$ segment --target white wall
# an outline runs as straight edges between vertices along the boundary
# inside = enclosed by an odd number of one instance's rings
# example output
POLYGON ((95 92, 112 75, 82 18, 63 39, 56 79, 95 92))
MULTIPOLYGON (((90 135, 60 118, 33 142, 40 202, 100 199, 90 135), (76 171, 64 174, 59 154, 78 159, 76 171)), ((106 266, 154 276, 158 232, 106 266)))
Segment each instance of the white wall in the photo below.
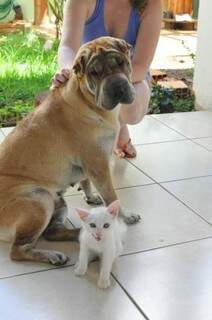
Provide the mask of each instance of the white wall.
POLYGON ((199 13, 198 34, 197 55, 196 60, 196 64, 194 78, 194 88, 196 95, 196 108, 199 109, 212 110, 212 0, 201 0, 200 3, 199 13))

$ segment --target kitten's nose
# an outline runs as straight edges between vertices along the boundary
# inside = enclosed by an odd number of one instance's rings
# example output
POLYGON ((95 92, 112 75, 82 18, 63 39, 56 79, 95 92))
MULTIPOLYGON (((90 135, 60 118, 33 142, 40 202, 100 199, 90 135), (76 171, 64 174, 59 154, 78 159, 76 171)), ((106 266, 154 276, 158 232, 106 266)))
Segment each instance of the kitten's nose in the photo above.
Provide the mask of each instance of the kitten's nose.
POLYGON ((102 234, 98 232, 96 234, 96 240, 99 241, 101 240, 102 236, 102 234))

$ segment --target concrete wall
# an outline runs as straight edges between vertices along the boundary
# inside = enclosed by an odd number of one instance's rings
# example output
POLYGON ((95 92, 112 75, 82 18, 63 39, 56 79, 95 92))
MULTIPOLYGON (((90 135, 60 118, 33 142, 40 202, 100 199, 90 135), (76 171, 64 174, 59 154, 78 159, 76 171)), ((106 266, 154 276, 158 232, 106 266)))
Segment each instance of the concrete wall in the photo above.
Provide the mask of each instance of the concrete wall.
POLYGON ((203 109, 212 111, 212 29, 211 25, 212 21, 212 0, 201 0, 200 3, 199 13, 198 36, 197 53, 194 80, 194 88, 196 95, 196 105, 197 109, 203 109))

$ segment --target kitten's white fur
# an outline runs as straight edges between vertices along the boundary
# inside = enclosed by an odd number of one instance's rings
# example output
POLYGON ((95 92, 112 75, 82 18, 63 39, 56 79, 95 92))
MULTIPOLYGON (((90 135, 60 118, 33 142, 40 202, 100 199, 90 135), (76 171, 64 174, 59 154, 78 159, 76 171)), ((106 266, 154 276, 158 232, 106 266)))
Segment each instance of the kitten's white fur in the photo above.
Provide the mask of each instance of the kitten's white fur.
POLYGON ((108 208, 104 207, 100 207, 89 210, 80 209, 76 209, 82 221, 82 228, 80 234, 80 247, 79 260, 77 266, 75 270, 75 274, 80 276, 85 274, 87 270, 89 259, 93 252, 101 258, 101 265, 100 274, 98 282, 98 286, 101 288, 106 288, 110 286, 110 274, 114 260, 121 254, 123 247, 123 242, 126 231, 126 226, 122 219, 118 219, 118 214, 120 207, 119 201, 114 201, 108 208), (109 224, 109 228, 104 228, 105 225, 109 224), (96 227, 91 227, 94 223, 96 227))

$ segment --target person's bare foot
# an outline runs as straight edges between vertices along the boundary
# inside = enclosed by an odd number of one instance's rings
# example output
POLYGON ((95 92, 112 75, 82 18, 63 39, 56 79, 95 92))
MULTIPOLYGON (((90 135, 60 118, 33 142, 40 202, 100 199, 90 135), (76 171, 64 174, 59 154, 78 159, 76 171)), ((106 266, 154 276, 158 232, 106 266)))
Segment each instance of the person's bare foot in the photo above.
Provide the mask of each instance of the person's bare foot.
POLYGON ((114 151, 114 152, 118 157, 123 158, 135 158, 137 154, 135 147, 132 145, 131 140, 130 138, 127 143, 123 144, 118 144, 114 151))
POLYGON ((121 158, 135 158, 137 154, 135 147, 132 144, 131 140, 129 136, 129 132, 127 127, 125 124, 120 130, 119 136, 116 148, 115 147, 114 154, 115 154, 121 158))

